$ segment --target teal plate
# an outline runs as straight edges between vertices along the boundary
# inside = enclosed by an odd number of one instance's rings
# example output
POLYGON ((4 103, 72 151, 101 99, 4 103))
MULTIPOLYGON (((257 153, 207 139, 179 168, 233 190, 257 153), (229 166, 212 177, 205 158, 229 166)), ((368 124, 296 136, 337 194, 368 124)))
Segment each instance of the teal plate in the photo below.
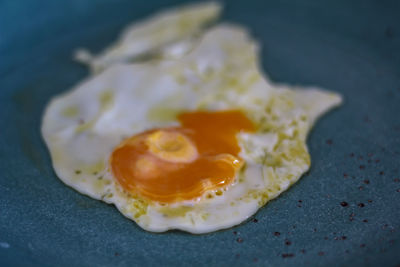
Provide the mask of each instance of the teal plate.
POLYGON ((312 161, 311 170, 289 190, 260 210, 253 218, 234 228, 203 235, 193 235, 177 231, 155 234, 143 231, 133 222, 125 218, 112 206, 82 195, 62 183, 56 176, 50 163, 49 155, 40 135, 39 128, 44 107, 51 97, 63 92, 88 75, 87 69, 74 62, 70 56, 76 47, 87 47, 94 51, 99 51, 115 39, 125 24, 181 1, 77 0, 53 1, 49 0, 25 1, 2 0, 0 6, 0 266, 114 266, 155 265, 237 266, 241 265, 286 266, 397 266, 400 261, 400 1, 316 1, 226 1, 223 20, 236 22, 247 26, 262 45, 262 64, 274 81, 304 85, 318 85, 343 94, 345 101, 343 106, 331 112, 317 123, 308 140, 312 161))

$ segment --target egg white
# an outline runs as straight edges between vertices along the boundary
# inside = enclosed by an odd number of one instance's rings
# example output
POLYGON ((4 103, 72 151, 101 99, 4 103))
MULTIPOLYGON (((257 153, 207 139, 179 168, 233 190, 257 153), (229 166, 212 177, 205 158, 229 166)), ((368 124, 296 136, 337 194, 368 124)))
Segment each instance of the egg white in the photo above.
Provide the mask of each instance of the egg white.
POLYGON ((253 215, 257 210, 297 181, 310 165, 310 158, 306 144, 307 134, 319 116, 342 102, 340 95, 317 88, 296 88, 272 83, 262 75, 258 66, 258 46, 245 29, 238 26, 223 24, 212 28, 203 34, 192 50, 178 58, 145 61, 141 63, 111 65, 98 75, 91 77, 63 95, 54 98, 47 107, 43 119, 42 134, 51 154, 52 162, 57 175, 64 183, 89 196, 113 204, 127 217, 133 220, 145 230, 156 232, 178 229, 194 233, 205 233, 237 225, 253 215), (178 125, 175 117, 178 112, 197 109, 208 110, 240 109, 260 127, 255 134, 241 133, 237 137, 242 149, 240 155, 246 162, 245 166, 236 177, 235 182, 224 189, 207 192, 202 198, 166 205, 153 202, 125 192, 112 175, 108 162, 111 152, 125 138, 151 128, 178 125))
POLYGON ((153 58, 172 58, 181 56, 191 49, 201 31, 218 18, 222 7, 220 3, 216 2, 205 2, 201 3, 194 3, 175 8, 167 9, 141 21, 133 23, 125 28, 117 42, 94 57, 87 49, 78 49, 75 54, 76 60, 88 65, 95 74, 116 63, 130 62, 153 58))

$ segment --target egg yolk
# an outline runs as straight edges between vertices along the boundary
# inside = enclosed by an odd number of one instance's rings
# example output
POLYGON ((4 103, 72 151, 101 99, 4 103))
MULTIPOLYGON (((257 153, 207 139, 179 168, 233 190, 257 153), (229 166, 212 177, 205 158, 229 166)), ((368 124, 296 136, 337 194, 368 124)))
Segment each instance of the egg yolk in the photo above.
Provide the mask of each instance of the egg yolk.
POLYGON ((207 191, 225 187, 233 182, 237 172, 243 166, 243 160, 238 156, 240 149, 235 135, 241 131, 252 132, 256 129, 252 122, 240 111, 227 111, 209 112, 201 111, 181 113, 178 117, 181 126, 149 130, 126 139, 114 150, 110 158, 110 164, 114 176, 126 191, 134 193, 151 200, 167 203, 198 198, 207 191))

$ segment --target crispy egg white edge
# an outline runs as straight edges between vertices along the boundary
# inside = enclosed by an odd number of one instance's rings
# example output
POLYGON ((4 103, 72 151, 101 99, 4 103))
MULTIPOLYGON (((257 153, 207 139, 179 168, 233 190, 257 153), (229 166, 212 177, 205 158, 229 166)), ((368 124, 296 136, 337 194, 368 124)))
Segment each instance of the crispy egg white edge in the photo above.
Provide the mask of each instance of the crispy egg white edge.
POLYGON ((79 62, 89 65, 91 69, 94 73, 98 73, 113 64, 141 60, 145 57, 162 57, 166 58, 173 57, 180 57, 190 50, 197 40, 197 36, 202 30, 219 17, 222 7, 221 3, 210 1, 209 2, 193 3, 175 8, 164 10, 140 21, 127 26, 123 31, 117 41, 98 55, 94 56, 86 49, 77 49, 74 54, 75 59, 79 62))
MULTIPOLYGON (((194 233, 204 233, 230 227, 240 223, 245 220, 256 212, 260 206, 259 199, 248 199, 238 204, 229 215, 223 214, 212 219, 208 214, 209 219, 204 220, 198 211, 187 211, 182 215, 167 218, 155 209, 147 207, 147 214, 136 219, 132 212, 125 210, 127 206, 132 205, 130 202, 138 200, 127 199, 122 192, 117 192, 118 184, 113 181, 112 177, 106 177, 102 178, 110 183, 105 191, 113 192, 113 197, 107 198, 102 195, 96 194, 90 189, 80 187, 86 183, 78 183, 68 177, 71 173, 66 174, 62 168, 57 168, 58 164, 55 160, 57 152, 52 149, 51 136, 47 135, 46 122, 51 114, 51 107, 58 104, 64 97, 68 97, 71 93, 68 93, 53 100, 47 108, 45 114, 43 121, 42 133, 52 155, 53 165, 58 176, 67 184, 81 192, 97 199, 101 199, 108 203, 114 203, 121 212, 126 216, 136 221, 140 226, 149 231, 160 232, 172 229, 179 229, 194 233), (151 221, 152 218, 157 218, 163 223, 151 221), (223 219, 229 217, 229 221, 223 219)), ((289 92, 292 97, 307 107, 307 102, 314 98, 319 101, 312 101, 315 105, 304 108, 309 116, 309 121, 303 134, 305 142, 306 134, 318 116, 334 106, 339 105, 342 99, 338 95, 321 91, 317 88, 309 90, 299 90, 293 91, 287 87, 274 85, 262 79, 258 83, 258 87, 272 88, 275 87, 279 88, 273 93, 284 92, 289 92)), ((292 182, 293 183, 299 179, 301 175, 309 168, 309 165, 300 166, 296 171, 296 175, 289 182, 285 181, 281 182, 280 190, 268 197, 267 201, 275 197, 288 188, 292 182)), ((224 207, 223 203, 226 203, 223 197, 232 190, 230 189, 221 196, 212 198, 218 200, 202 202, 212 211, 222 212, 213 208, 218 201, 220 206, 224 207)), ((138 69, 144 66, 117 66, 105 71, 104 75, 109 75, 111 79, 123 69, 128 68, 138 69)), ((254 164, 245 172, 251 173, 257 172, 258 164, 254 164)), ((89 80, 87 83, 101 83, 101 76, 89 80)), ((216 99, 209 99, 210 107, 215 108, 214 103, 210 103, 216 99)), ((230 103, 220 103, 222 107, 228 108, 230 103)), ((185 207, 189 207, 193 204, 189 202, 184 204, 185 207)), ((103 170, 102 175, 107 176, 107 172, 103 170)), ((246 160, 251 164, 251 157, 246 160)), ((82 88, 86 85, 84 83, 78 88, 82 88)), ((67 132, 72 129, 61 129, 67 132)))

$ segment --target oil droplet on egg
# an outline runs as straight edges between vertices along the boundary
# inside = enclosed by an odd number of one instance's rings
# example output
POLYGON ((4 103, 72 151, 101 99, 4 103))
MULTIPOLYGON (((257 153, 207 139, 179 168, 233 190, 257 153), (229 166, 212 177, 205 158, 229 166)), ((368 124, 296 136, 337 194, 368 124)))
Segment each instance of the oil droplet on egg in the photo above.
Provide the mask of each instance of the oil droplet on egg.
POLYGON ((113 152, 110 158, 110 165, 114 176, 124 189, 130 192, 136 193, 145 198, 155 201, 166 203, 195 199, 203 195, 206 191, 224 188, 233 182, 237 173, 243 165, 243 160, 238 156, 240 149, 235 135, 240 132, 252 132, 256 130, 254 125, 240 110, 210 112, 202 111, 180 113, 177 118, 182 126, 154 129, 137 134, 123 141, 113 152))

